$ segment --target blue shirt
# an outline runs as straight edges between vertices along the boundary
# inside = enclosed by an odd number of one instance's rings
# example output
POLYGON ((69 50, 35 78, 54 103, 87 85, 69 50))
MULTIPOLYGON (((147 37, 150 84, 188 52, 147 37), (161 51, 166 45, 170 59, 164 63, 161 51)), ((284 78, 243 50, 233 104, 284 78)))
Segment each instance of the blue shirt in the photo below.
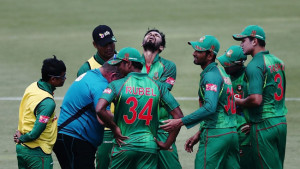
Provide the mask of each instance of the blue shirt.
POLYGON ((98 121, 96 115, 95 109, 98 101, 104 90, 107 87, 108 83, 107 79, 102 75, 99 69, 94 69, 83 74, 76 79, 72 84, 68 90, 64 98, 61 108, 60 115, 58 120, 58 124, 59 132, 57 133, 65 134, 69 136, 74 137, 86 141, 90 142, 93 146, 97 147, 102 143, 104 128, 98 121))

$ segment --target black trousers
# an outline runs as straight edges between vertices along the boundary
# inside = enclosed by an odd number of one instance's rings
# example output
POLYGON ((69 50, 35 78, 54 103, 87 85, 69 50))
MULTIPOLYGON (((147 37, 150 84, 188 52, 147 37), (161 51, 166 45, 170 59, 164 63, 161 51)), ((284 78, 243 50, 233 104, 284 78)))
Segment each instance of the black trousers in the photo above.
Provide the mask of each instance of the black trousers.
POLYGON ((54 146, 53 150, 56 155, 57 158, 62 169, 95 169, 94 160, 95 162, 95 154, 97 149, 90 143, 67 135, 58 133, 57 140, 54 146))

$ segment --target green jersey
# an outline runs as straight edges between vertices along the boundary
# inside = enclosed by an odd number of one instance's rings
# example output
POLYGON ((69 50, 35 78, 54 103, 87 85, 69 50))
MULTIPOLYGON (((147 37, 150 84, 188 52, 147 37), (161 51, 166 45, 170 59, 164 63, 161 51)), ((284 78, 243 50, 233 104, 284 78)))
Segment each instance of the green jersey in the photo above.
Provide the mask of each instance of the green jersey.
MULTIPOLYGON (((239 72, 234 76, 230 76, 232 83, 233 90, 234 92, 235 98, 239 98, 242 99, 247 97, 248 96, 247 85, 247 79, 245 73, 245 69, 243 69, 243 70, 239 72)), ((249 114, 247 109, 246 108, 237 106, 236 108, 237 114, 236 119, 237 117, 237 130, 239 135, 239 139, 240 145, 249 145, 250 143, 250 137, 242 132, 241 131, 241 127, 243 127, 243 125, 249 122, 249 114)))
POLYGON ((182 118, 182 121, 189 129, 200 122, 201 122, 201 128, 225 128, 236 127, 236 111, 234 97, 231 80, 224 70, 223 68, 217 66, 215 62, 210 64, 201 72, 200 77, 199 91, 198 92, 200 102, 203 106, 191 114, 186 116, 182 118))
POLYGON ((131 72, 124 78, 111 82, 101 97, 109 102, 114 101, 115 105, 114 121, 120 128, 123 135, 130 138, 124 141, 127 142, 121 147, 115 145, 113 152, 117 152, 125 150, 140 151, 140 152, 157 153, 158 148, 154 138, 156 136, 159 123, 158 118, 159 102, 164 102, 166 108, 169 112, 179 106, 177 102, 168 90, 168 89, 158 82, 154 82, 147 74, 143 73, 131 72))
MULTIPOLYGON (((172 88, 175 82, 176 76, 176 65, 172 62, 161 57, 157 54, 154 59, 152 65, 149 67, 145 65, 143 66, 142 73, 147 73, 149 77, 160 82, 166 87, 171 91, 172 88)), ((160 108, 161 106, 159 113, 159 121, 161 122, 170 118, 171 118, 169 114, 163 107, 163 105, 160 105, 160 108)))
POLYGON ((249 95, 254 94, 258 94, 262 95, 262 101, 261 105, 253 108, 249 108, 250 118, 250 122, 259 122, 266 118, 284 116, 287 114, 287 109, 285 105, 285 92, 286 88, 285 67, 284 63, 280 59, 269 53, 269 51, 264 51, 256 54, 248 65, 246 69, 246 75, 249 82, 249 95))

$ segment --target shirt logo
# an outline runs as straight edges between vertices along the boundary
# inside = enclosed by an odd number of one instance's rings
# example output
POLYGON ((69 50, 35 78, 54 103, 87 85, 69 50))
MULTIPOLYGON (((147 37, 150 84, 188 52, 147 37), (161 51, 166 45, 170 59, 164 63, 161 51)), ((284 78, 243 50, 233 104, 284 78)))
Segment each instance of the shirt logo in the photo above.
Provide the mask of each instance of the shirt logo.
POLYGON ((171 77, 168 77, 166 81, 166 83, 171 84, 169 85, 174 85, 175 81, 176 80, 171 77))
POLYGON ((156 80, 158 80, 159 76, 158 78, 158 72, 155 72, 154 75, 153 79, 156 80))
POLYGON ((106 88, 103 92, 104 93, 110 94, 112 91, 110 88, 106 88))
POLYGON ((39 122, 42 123, 48 123, 48 122, 50 118, 51 117, 41 115, 39 118, 39 122))
POLYGON ((206 91, 212 91, 217 92, 217 85, 213 84, 206 84, 206 91))

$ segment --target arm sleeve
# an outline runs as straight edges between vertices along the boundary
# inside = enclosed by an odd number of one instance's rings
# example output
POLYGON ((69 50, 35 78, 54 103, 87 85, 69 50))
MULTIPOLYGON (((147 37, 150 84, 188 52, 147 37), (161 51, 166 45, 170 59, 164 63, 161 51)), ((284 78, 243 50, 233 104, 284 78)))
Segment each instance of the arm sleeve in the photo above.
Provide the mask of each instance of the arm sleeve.
POLYGON ((175 82, 176 78, 176 66, 173 62, 169 61, 169 63, 165 65, 165 71, 162 75, 162 76, 159 81, 163 83, 163 85, 167 87, 169 91, 170 89, 170 92, 175 82))
POLYGON ((167 111, 170 112, 179 106, 179 104, 170 92, 165 86, 161 85, 162 98, 161 100, 164 106, 164 109, 165 107, 167 111))
POLYGON ((45 129, 48 122, 53 113, 54 113, 55 107, 56 106, 54 100, 50 98, 47 98, 40 103, 39 103, 36 109, 36 120, 34 124, 33 129, 29 132, 21 136, 19 139, 22 142, 29 142, 37 139, 45 129))
POLYGON ((104 99, 110 103, 114 100, 113 99, 117 96, 117 93, 115 89, 114 82, 112 82, 112 84, 111 82, 103 92, 100 98, 100 99, 104 99))
POLYGON ((188 128, 190 128, 196 125, 202 121, 210 115, 216 112, 216 110, 219 98, 219 94, 221 90, 223 84, 223 80, 221 76, 210 72, 206 74, 200 87, 203 88, 204 94, 204 102, 203 106, 192 113, 182 118, 182 121, 184 125, 188 128))
POLYGON ((77 77, 78 77, 82 74, 88 71, 89 69, 90 71, 90 67, 88 62, 85 62, 80 68, 77 73, 77 77))
POLYGON ((246 70, 246 75, 248 79, 249 83, 249 95, 252 94, 262 94, 263 90, 264 80, 264 70, 263 65, 259 65, 249 64, 246 70))

